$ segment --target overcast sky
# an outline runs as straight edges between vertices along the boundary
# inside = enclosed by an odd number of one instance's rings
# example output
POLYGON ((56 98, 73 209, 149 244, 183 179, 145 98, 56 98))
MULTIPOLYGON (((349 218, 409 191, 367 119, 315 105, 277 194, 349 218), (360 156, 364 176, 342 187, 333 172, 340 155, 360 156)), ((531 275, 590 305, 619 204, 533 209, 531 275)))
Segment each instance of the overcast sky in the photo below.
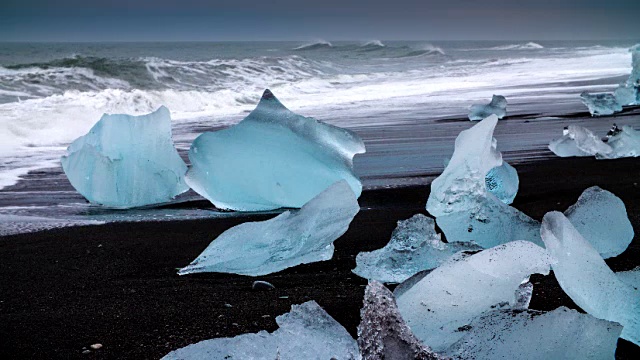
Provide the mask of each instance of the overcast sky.
POLYGON ((488 0, 484 1, 462 0, 312 0, 208 0, 0 0, 0 41, 173 41, 178 40, 213 41, 236 40, 307 40, 320 38, 330 40, 355 40, 370 39, 393 40, 467 40, 640 39, 640 0, 488 0))

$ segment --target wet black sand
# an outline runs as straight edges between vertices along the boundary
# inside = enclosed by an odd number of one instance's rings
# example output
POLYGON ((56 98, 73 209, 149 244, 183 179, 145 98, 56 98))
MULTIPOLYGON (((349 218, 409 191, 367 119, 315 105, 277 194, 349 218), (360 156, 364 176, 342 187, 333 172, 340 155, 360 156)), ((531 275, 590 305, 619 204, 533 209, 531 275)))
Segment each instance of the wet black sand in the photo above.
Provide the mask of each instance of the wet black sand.
MULTIPOLYGON (((224 219, 145 223, 116 223, 98 226, 66 228, 0 238, 0 359, 108 358, 113 359, 156 359, 175 349, 205 339, 275 329, 275 316, 287 312, 292 305, 314 299, 355 336, 365 281, 351 273, 357 252, 382 247, 388 240, 397 220, 405 219, 418 212, 423 212, 428 194, 428 186, 366 191, 360 199, 362 209, 346 234, 336 242, 336 253, 331 261, 304 265, 259 278, 274 283, 276 290, 258 293, 250 288, 254 278, 223 274, 205 274, 179 277, 175 269, 186 265, 206 247, 212 239, 230 227, 248 220, 263 220, 274 215, 263 215, 224 219), (82 355, 83 349, 100 342, 102 349, 82 355)), ((547 211, 567 209, 588 186, 598 185, 618 195, 625 203, 636 233, 640 234, 640 159, 598 161, 590 158, 545 160, 516 166, 520 175, 521 189, 513 206, 540 220, 547 211)), ((550 310, 562 305, 576 308, 552 276, 534 276, 535 294, 530 308, 550 310)), ((640 264, 640 238, 637 234, 633 242, 624 254, 607 262, 616 271, 629 270, 640 264)), ((621 359, 636 358, 640 348, 620 339, 616 356, 621 359)))

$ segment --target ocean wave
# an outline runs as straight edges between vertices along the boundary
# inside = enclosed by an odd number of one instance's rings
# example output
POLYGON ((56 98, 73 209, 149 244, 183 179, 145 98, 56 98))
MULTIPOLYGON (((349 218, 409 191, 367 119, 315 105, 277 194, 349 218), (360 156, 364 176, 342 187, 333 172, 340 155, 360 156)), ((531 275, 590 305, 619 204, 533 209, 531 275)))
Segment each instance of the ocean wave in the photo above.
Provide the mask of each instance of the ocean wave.
POLYGON ((512 44, 488 48, 488 50, 531 50, 542 49, 545 47, 535 42, 527 42, 529 43, 519 44, 512 44))
POLYGON ((361 45, 360 48, 371 48, 376 49, 385 47, 386 45, 379 40, 371 40, 361 45))
POLYGON ((319 39, 312 42, 304 44, 294 48, 293 50, 311 50, 331 48, 334 46, 328 41, 320 39, 319 39))
POLYGON ((441 48, 430 44, 424 44, 417 46, 413 47, 405 46, 401 48, 403 50, 407 52, 397 56, 399 58, 414 57, 436 55, 441 56, 446 55, 445 51, 441 48))

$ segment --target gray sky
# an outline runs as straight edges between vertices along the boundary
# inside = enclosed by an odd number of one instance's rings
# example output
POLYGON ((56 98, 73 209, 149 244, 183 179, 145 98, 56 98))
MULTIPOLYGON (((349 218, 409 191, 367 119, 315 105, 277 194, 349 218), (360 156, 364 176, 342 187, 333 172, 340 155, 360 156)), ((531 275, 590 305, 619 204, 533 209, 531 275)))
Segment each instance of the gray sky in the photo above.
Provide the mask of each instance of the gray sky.
POLYGON ((311 3, 301 0, 114 0, 0 0, 0 41, 164 41, 187 40, 221 41, 228 40, 306 40, 318 38, 330 40, 392 39, 421 40, 467 40, 640 39, 640 0, 538 0, 534 1, 502 0, 475 1, 471 0, 316 0, 311 3))

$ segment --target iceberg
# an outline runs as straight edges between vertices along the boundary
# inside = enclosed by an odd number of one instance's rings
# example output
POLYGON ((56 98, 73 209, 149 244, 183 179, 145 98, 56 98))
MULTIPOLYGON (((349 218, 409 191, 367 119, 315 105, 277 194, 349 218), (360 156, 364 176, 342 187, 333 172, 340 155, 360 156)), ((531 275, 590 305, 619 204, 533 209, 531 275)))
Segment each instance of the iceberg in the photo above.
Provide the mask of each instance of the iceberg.
POLYGON ((544 216, 541 229, 541 235, 549 253, 557 261, 553 265, 554 274, 565 293, 579 306, 588 313, 598 318, 620 323, 623 327, 621 337, 640 346, 640 293, 635 288, 620 280, 607 265, 598 252, 580 233, 561 212, 550 212, 544 216))
POLYGON ((596 153, 596 158, 601 159, 607 159, 629 157, 636 157, 640 156, 640 130, 636 130, 629 126, 625 126, 618 128, 615 124, 607 136, 607 143, 613 150, 609 153, 596 153))
POLYGON ((588 129, 584 127, 575 125, 569 125, 563 129, 563 136, 560 138, 552 140, 549 145, 549 149, 558 156, 563 157, 578 157, 593 156, 597 154, 610 154, 613 150, 609 145, 605 143, 588 129))
POLYGON ((582 103, 589 108, 588 109, 592 116, 611 115, 617 112, 622 111, 622 107, 618 102, 614 94, 610 93, 599 93, 591 94, 587 92, 583 92, 580 96, 582 103))
POLYGON ((165 203, 189 189, 184 178, 187 168, 174 146, 172 139, 170 112, 163 106, 154 112, 143 116, 134 116, 122 114, 104 115, 87 134, 78 138, 68 147, 67 152, 61 159, 62 167, 72 186, 89 201, 94 204, 123 209, 165 203))
POLYGON ((455 359, 483 360, 502 359, 522 360, 573 359, 577 360, 590 359, 614 359, 618 339, 623 327, 616 323, 598 319, 564 307, 548 312, 529 310, 522 311, 500 310, 487 312, 476 318, 464 329, 462 338, 443 353, 455 359))
POLYGON ((633 239, 634 231, 627 214, 625 206, 622 200, 608 191, 595 186, 587 189, 581 194, 576 203, 568 208, 564 213, 571 223, 604 259, 617 256, 625 251, 633 239))
POLYGON ((198 360, 221 359, 271 359, 288 360, 311 359, 338 359, 353 360, 360 359, 358 345, 345 329, 328 314, 313 300, 299 305, 293 305, 290 312, 277 317, 276 322, 279 328, 272 333, 261 331, 257 333, 244 334, 231 338, 219 338, 202 341, 171 352, 165 356, 163 360, 198 360))
POLYGON ((312 118, 300 116, 287 109, 269 90, 265 91, 257 107, 241 122, 224 130, 202 133, 193 143, 189 152, 191 166, 186 177, 187 184, 195 191, 210 201, 218 208, 245 211, 260 211, 281 208, 299 208, 336 181, 346 180, 358 198, 363 186, 353 171, 353 155, 366 152, 363 141, 353 132, 321 122, 312 118))
POLYGON ((500 95, 493 95, 490 103, 486 105, 481 105, 477 104, 470 106, 470 111, 468 116, 469 120, 473 121, 477 121, 482 120, 486 118, 491 115, 496 115, 498 119, 502 119, 506 114, 507 101, 505 97, 500 95))
POLYGON ((402 318, 398 311, 396 302, 392 293, 379 282, 371 281, 366 288, 363 301, 364 305, 361 311, 361 321, 358 327, 358 343, 362 357, 366 360, 401 359, 438 360, 444 358, 435 353, 427 346, 421 343, 411 331, 402 318))
MULTIPOLYGON (((502 156, 496 148, 497 142, 493 137, 493 132, 498 121, 496 115, 492 115, 467 130, 461 132, 456 139, 454 152, 451 160, 441 175, 431 183, 431 190, 426 207, 444 233, 448 242, 474 242, 484 248, 488 248, 514 240, 527 240, 541 245, 539 233, 539 223, 516 209, 506 204, 487 190, 486 176, 492 169, 503 165, 502 156)), ((512 179, 504 183, 513 183, 512 179)), ((510 179, 509 175, 503 179, 510 179)))
POLYGON ((355 195, 346 181, 342 180, 327 188, 297 211, 287 211, 269 220, 257 222, 247 222, 231 228, 223 233, 216 239, 189 265, 179 270, 178 274, 182 275, 201 272, 216 272, 255 276, 270 274, 296 265, 332 259, 334 249, 333 241, 343 235, 347 230, 351 222, 360 209, 355 195))
POLYGON ((528 241, 514 241, 468 256, 459 254, 431 272, 396 298, 400 313, 417 338, 437 352, 445 350, 464 336, 462 329, 474 318, 486 311, 503 308, 521 307, 522 303, 518 301, 517 296, 521 292, 519 286, 527 281, 532 273, 548 274, 552 260, 544 249, 528 241))
POLYGON ((413 275, 423 270, 433 269, 437 267, 454 254, 463 250, 482 250, 477 244, 458 242, 446 243, 441 240, 440 234, 436 233, 434 220, 422 214, 417 214, 409 219, 399 222, 388 244, 383 248, 370 252, 362 252, 357 255, 356 260, 357 265, 353 272, 364 278, 389 283, 401 283, 413 275))

